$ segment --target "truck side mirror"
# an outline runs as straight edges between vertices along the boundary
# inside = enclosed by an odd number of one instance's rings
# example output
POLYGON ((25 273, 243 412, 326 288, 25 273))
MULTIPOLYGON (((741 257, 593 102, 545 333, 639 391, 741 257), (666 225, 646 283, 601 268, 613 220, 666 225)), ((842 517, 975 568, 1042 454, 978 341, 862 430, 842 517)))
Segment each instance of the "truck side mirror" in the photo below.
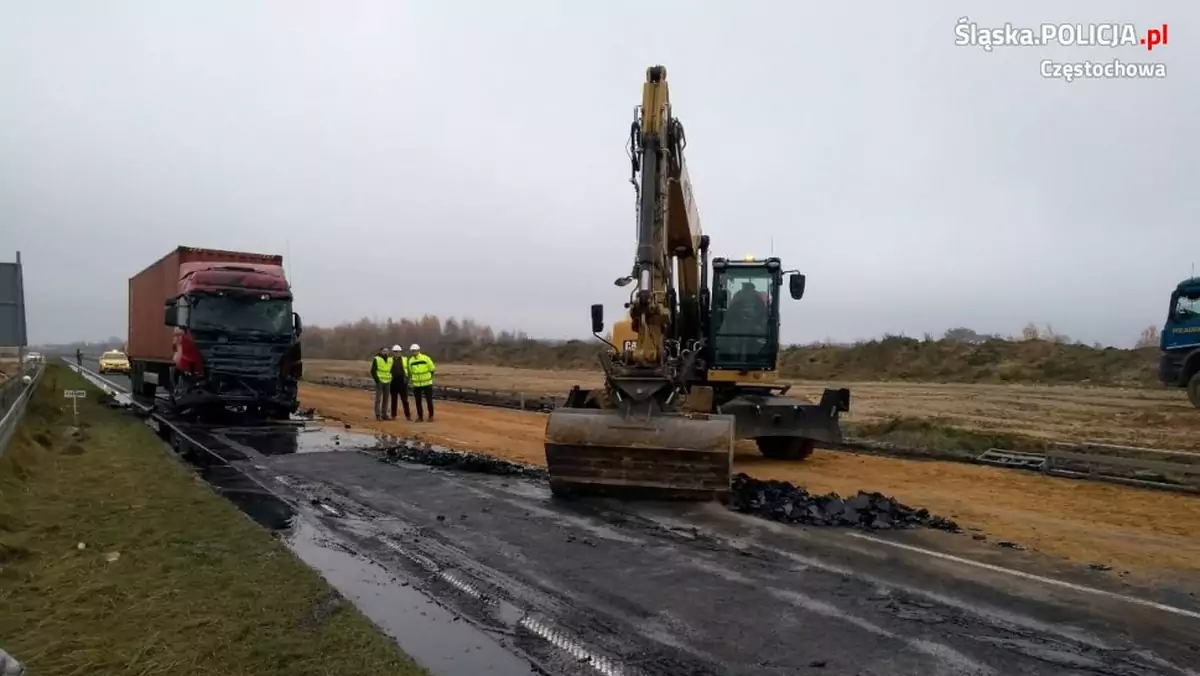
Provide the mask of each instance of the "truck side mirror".
POLYGON ((298 336, 302 334, 302 324, 300 316, 298 313, 293 312, 292 314, 295 334, 298 336))
POLYGON ((794 273, 789 276, 789 290, 791 298, 795 300, 801 300, 804 294, 806 286, 806 275, 799 273, 794 273))
POLYGON ((604 328, 604 308, 602 304, 592 304, 591 309, 592 334, 599 334, 603 332, 604 328))
POLYGON ((165 303, 165 311, 164 322, 166 326, 174 327, 178 326, 178 307, 176 299, 168 299, 165 303))

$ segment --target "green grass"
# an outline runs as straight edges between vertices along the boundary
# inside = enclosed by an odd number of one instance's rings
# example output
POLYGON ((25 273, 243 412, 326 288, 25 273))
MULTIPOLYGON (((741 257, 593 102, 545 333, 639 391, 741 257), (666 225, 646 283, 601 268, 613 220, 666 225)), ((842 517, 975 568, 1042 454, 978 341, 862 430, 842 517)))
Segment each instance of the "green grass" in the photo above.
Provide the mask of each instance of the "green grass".
POLYGON ((424 673, 387 637, 264 529, 252 522, 173 459, 142 422, 95 402, 100 393, 68 369, 50 366, 6 455, 0 459, 0 645, 38 675, 138 674, 237 675, 416 675, 424 673), (73 434, 70 404, 61 397, 63 388, 88 389, 94 400, 80 401, 80 429, 73 434))
POLYGON ((924 419, 905 417, 896 417, 869 423, 844 423, 843 428, 848 436, 871 441, 890 443, 903 448, 922 449, 941 451, 981 452, 993 448, 1028 451, 1041 450, 1045 441, 1022 435, 995 431, 984 431, 959 427, 950 422, 936 418, 924 419))

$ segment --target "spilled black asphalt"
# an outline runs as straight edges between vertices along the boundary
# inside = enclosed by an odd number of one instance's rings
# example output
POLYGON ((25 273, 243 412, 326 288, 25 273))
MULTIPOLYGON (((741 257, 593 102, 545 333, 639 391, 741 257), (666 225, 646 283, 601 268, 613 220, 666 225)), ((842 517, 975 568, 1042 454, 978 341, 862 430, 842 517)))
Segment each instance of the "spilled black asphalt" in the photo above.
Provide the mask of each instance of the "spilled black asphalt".
MULTIPOLYGON (((742 513, 751 514, 783 523, 882 530, 925 527, 952 532, 962 532, 955 521, 932 514, 924 508, 913 508, 880 493, 861 491, 852 497, 844 498, 835 493, 815 496, 803 488, 786 481, 764 481, 739 473, 733 477, 729 508, 742 513)), ((505 476, 517 476, 532 479, 548 479, 546 469, 499 459, 485 454, 452 450, 414 441, 403 441, 384 450, 383 458, 393 462, 400 461, 459 471, 505 476)))

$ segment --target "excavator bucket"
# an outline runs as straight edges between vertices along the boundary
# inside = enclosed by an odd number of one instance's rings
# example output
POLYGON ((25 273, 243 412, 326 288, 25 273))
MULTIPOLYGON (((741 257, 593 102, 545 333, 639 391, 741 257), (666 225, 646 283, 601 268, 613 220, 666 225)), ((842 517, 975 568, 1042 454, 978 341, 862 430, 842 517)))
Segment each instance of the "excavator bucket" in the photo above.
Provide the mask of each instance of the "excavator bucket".
POLYGON ((545 446, 551 489, 555 495, 615 495, 634 498, 676 500, 727 500, 731 483, 735 419, 724 415, 670 413, 627 417, 612 409, 560 408, 550 414, 546 427, 545 446))

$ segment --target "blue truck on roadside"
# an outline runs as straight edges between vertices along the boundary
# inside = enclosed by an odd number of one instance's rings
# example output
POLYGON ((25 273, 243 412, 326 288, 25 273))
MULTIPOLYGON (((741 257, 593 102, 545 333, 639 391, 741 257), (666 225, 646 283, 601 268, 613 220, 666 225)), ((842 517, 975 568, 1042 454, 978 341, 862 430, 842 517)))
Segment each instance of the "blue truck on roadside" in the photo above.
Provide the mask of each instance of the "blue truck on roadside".
POLYGON ((1200 410, 1200 277, 1192 277, 1179 283, 1171 296, 1169 313, 1161 334, 1159 376, 1162 383, 1169 387, 1185 388, 1193 406, 1200 410))

